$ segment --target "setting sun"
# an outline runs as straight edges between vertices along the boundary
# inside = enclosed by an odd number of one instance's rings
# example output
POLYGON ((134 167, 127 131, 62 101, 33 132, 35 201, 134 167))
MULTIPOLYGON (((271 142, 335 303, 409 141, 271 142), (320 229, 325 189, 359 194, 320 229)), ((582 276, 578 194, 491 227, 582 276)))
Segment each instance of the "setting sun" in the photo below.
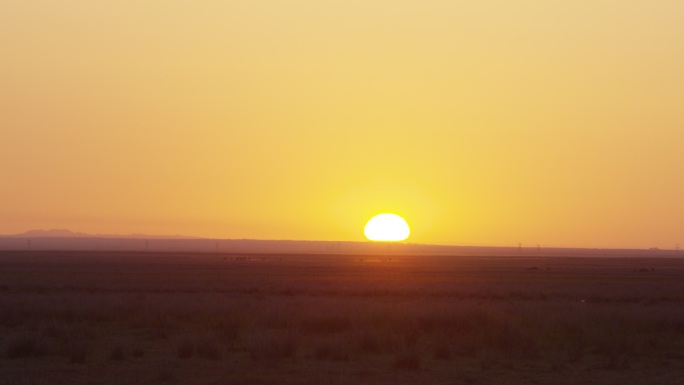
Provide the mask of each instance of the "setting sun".
POLYGON ((408 224, 403 218, 395 214, 386 213, 377 215, 369 220, 364 229, 364 233, 367 238, 372 241, 402 241, 408 238, 410 231, 408 224))

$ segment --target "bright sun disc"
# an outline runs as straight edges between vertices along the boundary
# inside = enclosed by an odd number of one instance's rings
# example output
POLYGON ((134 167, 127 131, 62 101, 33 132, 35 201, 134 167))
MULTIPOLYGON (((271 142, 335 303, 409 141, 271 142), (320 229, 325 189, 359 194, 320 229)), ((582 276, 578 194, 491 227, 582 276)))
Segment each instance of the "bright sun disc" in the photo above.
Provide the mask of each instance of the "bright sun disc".
POLYGON ((394 214, 385 213, 377 215, 370 219, 364 229, 364 233, 367 238, 372 241, 402 241, 408 238, 410 231, 408 224, 402 217, 394 214))

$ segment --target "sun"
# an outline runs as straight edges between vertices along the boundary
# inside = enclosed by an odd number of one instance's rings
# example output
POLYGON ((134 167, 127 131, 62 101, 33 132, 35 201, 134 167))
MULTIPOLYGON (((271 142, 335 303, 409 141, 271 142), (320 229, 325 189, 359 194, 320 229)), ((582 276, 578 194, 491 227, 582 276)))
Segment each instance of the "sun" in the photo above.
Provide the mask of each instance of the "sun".
POLYGON ((364 233, 367 239, 374 241, 383 241, 387 242, 398 241, 402 241, 408 238, 410 231, 408 224, 403 218, 395 214, 387 213, 383 213, 375 216, 369 220, 364 229, 364 233))

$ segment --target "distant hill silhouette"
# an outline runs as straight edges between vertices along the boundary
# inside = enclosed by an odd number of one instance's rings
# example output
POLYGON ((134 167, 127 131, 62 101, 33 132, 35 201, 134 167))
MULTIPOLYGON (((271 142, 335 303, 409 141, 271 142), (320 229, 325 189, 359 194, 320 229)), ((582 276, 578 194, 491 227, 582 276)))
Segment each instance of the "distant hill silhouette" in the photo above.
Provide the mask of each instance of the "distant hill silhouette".
POLYGON ((91 234, 60 229, 32 230, 20 234, 0 236, 0 250, 49 251, 129 251, 156 252, 192 252, 242 254, 311 254, 322 255, 341 254, 365 256, 374 255, 392 255, 415 256, 438 255, 465 256, 567 256, 590 257, 594 256, 613 257, 653 257, 657 256, 682 257, 677 250, 653 249, 592 249, 584 248, 522 247, 518 246, 504 247, 437 245, 422 244, 340 241, 272 240, 246 239, 214 239, 191 237, 176 235, 171 236, 134 234, 125 235, 91 234))
POLYGON ((0 237, 11 238, 107 238, 140 239, 200 239, 196 237, 177 235, 157 235, 135 234, 127 234, 123 235, 113 234, 92 234, 81 232, 76 232, 66 229, 52 229, 48 230, 38 229, 32 229, 20 234, 0 235, 0 237))

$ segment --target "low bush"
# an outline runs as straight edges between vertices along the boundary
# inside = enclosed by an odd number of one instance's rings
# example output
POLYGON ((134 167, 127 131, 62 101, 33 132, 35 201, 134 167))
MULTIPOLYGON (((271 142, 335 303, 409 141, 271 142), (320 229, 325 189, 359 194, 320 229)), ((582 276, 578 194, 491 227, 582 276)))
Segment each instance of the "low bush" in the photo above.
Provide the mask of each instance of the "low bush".
POLYGON ((141 348, 137 347, 139 348, 135 348, 132 352, 132 356, 136 358, 139 358, 144 356, 145 355, 145 351, 141 348))
POLYGON ((365 330, 360 333, 356 335, 356 339, 357 351, 364 354, 377 354, 382 352, 383 348, 381 341, 378 335, 370 331, 365 330))
POLYGON ((327 317, 320 316, 307 319, 302 323, 302 328, 304 332, 323 333, 342 333, 351 330, 352 326, 350 319, 346 316, 331 316, 327 317))
POLYGON ((451 358, 451 350, 449 346, 446 342, 441 341, 437 341, 433 346, 433 358, 434 358, 438 360, 447 360, 451 358))
POLYGON ((194 344, 190 341, 181 341, 177 347, 177 357, 180 359, 187 359, 192 358, 195 352, 195 348, 194 344))
POLYGON ((89 352, 87 346, 81 343, 72 343, 68 348, 67 352, 69 359, 69 363, 81 364, 85 363, 87 357, 89 352))
POLYGON ((315 357, 317 360, 328 361, 348 361, 350 358, 350 354, 349 350, 347 346, 343 346, 343 341, 326 341, 319 343, 315 350, 315 357))
POLYGON ((109 358, 112 360, 117 361, 121 361, 125 359, 125 354, 124 350, 122 346, 115 346, 110 352, 109 358))
POLYGON ((6 353, 7 358, 14 359, 35 357, 39 357, 47 354, 47 348, 44 342, 34 335, 30 334, 22 334, 10 338, 7 344, 6 353))
POLYGON ((298 346, 295 338, 289 333, 285 333, 266 332, 252 336, 249 346, 250 357, 256 361, 278 361, 295 356, 298 346))
POLYGON ((411 370, 409 371, 419 370, 421 366, 421 359, 419 354, 414 350, 405 350, 398 353, 394 361, 394 368, 402 370, 411 370))
POLYGON ((214 360, 218 360, 222 358, 222 351, 220 347, 215 341, 207 340, 197 345, 196 350, 197 356, 203 359, 214 360))

